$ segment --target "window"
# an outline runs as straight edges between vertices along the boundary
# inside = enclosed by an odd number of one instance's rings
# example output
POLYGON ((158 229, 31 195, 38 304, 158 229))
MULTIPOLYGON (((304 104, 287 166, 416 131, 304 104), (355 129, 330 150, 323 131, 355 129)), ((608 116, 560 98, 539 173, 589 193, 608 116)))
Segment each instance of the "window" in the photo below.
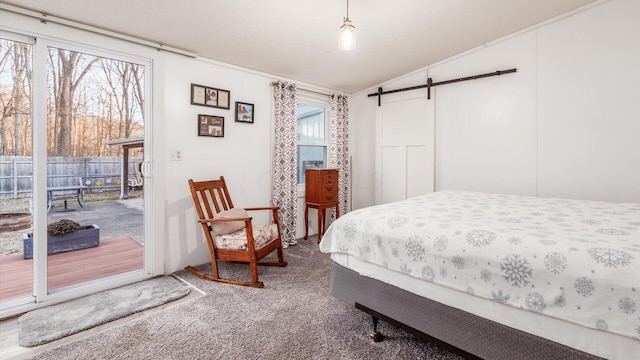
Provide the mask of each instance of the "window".
POLYGON ((327 136, 325 116, 325 106, 300 104, 297 106, 298 120, 298 184, 305 184, 305 173, 306 169, 327 168, 327 136))

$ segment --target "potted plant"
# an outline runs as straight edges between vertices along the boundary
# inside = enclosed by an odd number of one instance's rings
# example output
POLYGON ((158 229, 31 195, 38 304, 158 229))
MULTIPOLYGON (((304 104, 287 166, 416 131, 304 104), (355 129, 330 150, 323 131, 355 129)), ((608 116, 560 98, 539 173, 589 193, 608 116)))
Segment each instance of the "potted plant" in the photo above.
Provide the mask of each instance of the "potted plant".
MULTIPOLYGON (((63 219, 48 225, 47 230, 48 236, 47 240, 48 246, 48 255, 69 251, 83 249, 91 247, 95 247, 99 245, 99 227, 96 225, 91 225, 83 226, 74 221, 66 219, 63 219)), ((33 257, 33 234, 23 234, 23 255, 25 259, 29 259, 33 257)))

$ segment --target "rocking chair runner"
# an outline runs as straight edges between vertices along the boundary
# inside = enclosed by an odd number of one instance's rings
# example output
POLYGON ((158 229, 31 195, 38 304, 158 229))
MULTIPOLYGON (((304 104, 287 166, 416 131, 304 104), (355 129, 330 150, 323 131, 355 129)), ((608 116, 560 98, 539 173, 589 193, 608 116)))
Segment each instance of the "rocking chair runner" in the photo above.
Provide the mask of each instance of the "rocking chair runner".
POLYGON ((207 274, 188 265, 185 269, 202 278, 220 282, 262 288, 264 284, 258 281, 258 265, 277 266, 282 267, 287 265, 283 258, 283 248, 281 240, 278 211, 278 207, 234 208, 223 176, 218 180, 213 180, 198 182, 189 179, 189 184, 192 196, 198 216, 198 221, 201 225, 206 237, 212 264, 212 274, 207 274), (218 277, 218 260, 250 263, 251 282, 218 277), (251 217, 245 211, 260 211, 262 210, 272 210, 274 224, 263 226, 253 226, 251 217), (257 262, 274 250, 277 250, 278 262, 257 262))

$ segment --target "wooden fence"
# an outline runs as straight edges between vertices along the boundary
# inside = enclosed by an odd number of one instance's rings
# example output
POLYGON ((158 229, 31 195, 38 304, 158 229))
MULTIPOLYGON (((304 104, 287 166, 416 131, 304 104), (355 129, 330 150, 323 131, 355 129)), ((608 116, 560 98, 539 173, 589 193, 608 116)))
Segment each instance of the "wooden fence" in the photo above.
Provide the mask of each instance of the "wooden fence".
MULTIPOLYGON (((54 187, 78 185, 81 180, 88 188, 87 192, 110 190, 119 190, 121 182, 121 158, 117 157, 49 157, 47 164, 47 187, 54 187)), ((33 167, 32 156, 0 156, 0 199, 5 199, 31 196, 33 187, 33 167)), ((135 178, 135 172, 134 167, 139 165, 142 159, 130 159, 128 173, 129 178, 135 178)))

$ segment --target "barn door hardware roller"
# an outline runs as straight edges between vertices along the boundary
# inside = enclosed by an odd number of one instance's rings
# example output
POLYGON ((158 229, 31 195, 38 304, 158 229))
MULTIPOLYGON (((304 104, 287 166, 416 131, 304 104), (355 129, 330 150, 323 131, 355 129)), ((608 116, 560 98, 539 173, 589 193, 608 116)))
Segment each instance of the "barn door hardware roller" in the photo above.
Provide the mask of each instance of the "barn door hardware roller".
POLYGON ((382 87, 379 87, 377 92, 375 93, 368 94, 368 97, 378 96, 378 106, 381 106, 381 96, 383 95, 400 92, 425 88, 427 88, 427 98, 430 99, 431 95, 431 87, 465 81, 469 80, 473 80, 482 78, 501 75, 510 73, 514 73, 518 70, 515 68, 511 69, 504 70, 500 70, 493 72, 476 75, 460 78, 448 80, 437 82, 433 82, 431 77, 429 77, 426 84, 398 89, 393 90, 383 91, 382 87))

